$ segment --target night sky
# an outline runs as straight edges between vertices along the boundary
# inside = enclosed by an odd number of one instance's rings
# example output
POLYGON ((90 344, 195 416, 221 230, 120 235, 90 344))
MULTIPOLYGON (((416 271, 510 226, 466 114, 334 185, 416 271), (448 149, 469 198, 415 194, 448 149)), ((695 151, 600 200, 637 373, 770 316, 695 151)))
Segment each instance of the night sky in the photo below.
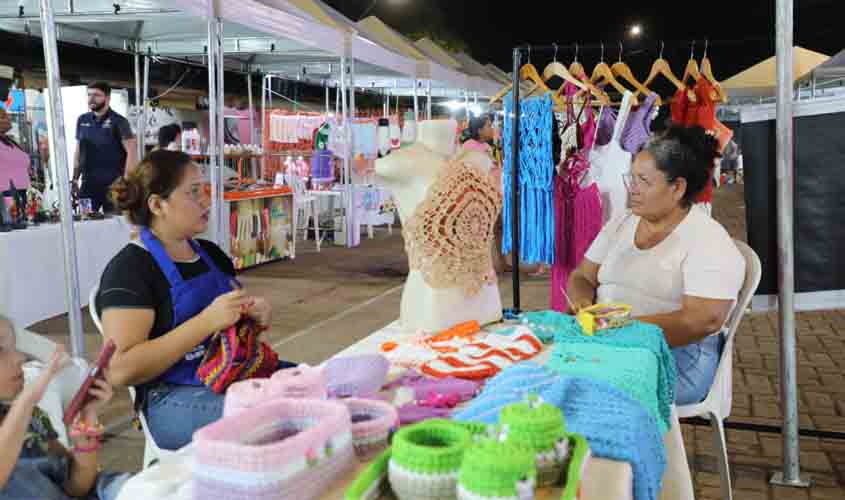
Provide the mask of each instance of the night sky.
MULTIPOLYGON (((677 0, 591 1, 585 0, 498 2, 475 0, 378 0, 371 13, 402 32, 425 31, 427 26, 443 26, 469 45, 472 56, 484 64, 490 62, 509 71, 512 66, 511 57, 513 46, 527 43, 540 45, 556 43, 562 45, 607 43, 606 59, 612 62, 618 60, 620 39, 625 41, 625 60, 643 80, 659 51, 661 38, 666 44, 664 55, 677 73, 682 73, 690 52, 689 40, 697 39, 696 54, 700 59, 705 38, 712 40, 709 51, 715 77, 723 79, 774 54, 774 0, 715 0, 699 1, 677 0), (627 38, 627 30, 635 22, 644 26, 640 41, 627 38)), ((831 55, 845 48, 845 0, 795 0, 795 44, 831 55)), ((373 4, 373 0, 327 0, 329 4, 355 21, 373 4)), ((600 56, 600 48, 580 52, 579 57, 589 72, 600 56)), ((552 59, 551 53, 533 55, 532 62, 539 66, 552 59)), ((572 49, 559 52, 558 58, 568 63, 574 54, 572 49)))

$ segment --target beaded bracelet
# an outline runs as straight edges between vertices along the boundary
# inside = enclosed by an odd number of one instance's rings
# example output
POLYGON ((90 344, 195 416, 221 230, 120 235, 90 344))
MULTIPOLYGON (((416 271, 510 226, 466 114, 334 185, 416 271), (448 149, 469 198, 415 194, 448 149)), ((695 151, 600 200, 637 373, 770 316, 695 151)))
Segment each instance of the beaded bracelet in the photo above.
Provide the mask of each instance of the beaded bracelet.
POLYGON ((102 437, 105 432, 105 429, 103 425, 99 423, 93 424, 88 424, 85 422, 80 420, 73 424, 68 435, 74 438, 81 437, 98 438, 102 437))
POLYGON ((79 447, 77 446, 73 447, 72 452, 75 454, 85 454, 92 453, 97 451, 102 447, 98 440, 94 445, 87 447, 79 447))

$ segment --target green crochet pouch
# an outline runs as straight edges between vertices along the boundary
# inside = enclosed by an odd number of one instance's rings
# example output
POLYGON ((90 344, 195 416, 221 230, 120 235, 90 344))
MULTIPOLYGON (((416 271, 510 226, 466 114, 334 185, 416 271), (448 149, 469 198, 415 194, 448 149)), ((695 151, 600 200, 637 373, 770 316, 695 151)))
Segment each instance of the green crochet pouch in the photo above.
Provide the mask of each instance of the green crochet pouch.
POLYGON ((572 451, 570 462, 565 472, 565 479, 564 490, 559 500, 578 500, 580 496, 580 484, 590 458, 591 458, 591 452, 587 440, 582 436, 578 434, 570 434, 569 438, 572 451))
POLYGON ((347 489, 344 498, 346 500, 376 500, 381 498, 388 485, 387 479, 389 462, 391 457, 391 449, 388 448, 364 469, 364 470, 347 489))
POLYGON ((506 432, 508 442, 514 443, 532 448, 536 453, 544 453, 554 450, 556 443, 566 435, 565 423, 563 415, 560 409, 550 404, 534 402, 510 404, 501 411, 500 422, 506 432))
POLYGON ((518 496, 517 486, 518 482, 534 479, 536 475, 534 452, 526 447, 489 439, 484 439, 472 445, 466 452, 458 477, 459 487, 475 495, 485 498, 508 498, 518 496))
POLYGON ((457 471, 460 467, 464 452, 472 441, 471 433, 462 426, 447 420, 431 420, 418 424, 403 428, 396 433, 393 438, 391 460, 399 466, 413 472, 425 474, 444 474, 457 471))

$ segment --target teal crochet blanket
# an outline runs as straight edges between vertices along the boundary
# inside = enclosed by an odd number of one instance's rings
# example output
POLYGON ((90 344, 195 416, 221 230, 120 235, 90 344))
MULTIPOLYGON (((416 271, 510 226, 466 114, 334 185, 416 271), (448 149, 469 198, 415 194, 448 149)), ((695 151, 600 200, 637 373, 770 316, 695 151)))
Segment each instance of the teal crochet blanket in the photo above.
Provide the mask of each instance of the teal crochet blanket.
POLYGON ((664 433, 671 427, 671 408, 674 403, 677 378, 676 363, 661 329, 656 326, 634 321, 626 327, 596 332, 593 336, 586 336, 574 317, 553 311, 524 313, 521 317, 522 323, 533 330, 542 332, 543 338, 553 334, 555 345, 549 366, 563 374, 593 376, 612 383, 639 401, 654 413, 664 433), (647 384, 653 392, 654 397, 638 385, 647 384), (653 355, 647 357, 644 351, 653 355), (656 381, 656 388, 650 381, 656 381), (625 356, 626 349, 630 359, 625 356), (595 359, 604 360, 595 363, 595 359), (640 383, 635 382, 639 377, 640 383))

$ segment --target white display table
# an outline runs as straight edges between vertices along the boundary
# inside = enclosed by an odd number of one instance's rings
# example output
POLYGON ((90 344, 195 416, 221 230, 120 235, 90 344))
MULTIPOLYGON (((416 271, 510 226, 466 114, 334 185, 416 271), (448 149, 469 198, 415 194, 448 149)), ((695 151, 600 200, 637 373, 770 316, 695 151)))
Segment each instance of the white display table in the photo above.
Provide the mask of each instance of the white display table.
MULTIPOLYGON (((44 224, 27 229, 0 234, 0 312, 12 318, 20 328, 66 313, 66 284, 65 280, 61 229, 59 224, 44 224)), ((123 217, 114 217, 106 220, 78 222, 74 225, 75 231, 81 305, 86 305, 90 291, 98 282, 108 262, 129 242, 130 226, 123 217)))

